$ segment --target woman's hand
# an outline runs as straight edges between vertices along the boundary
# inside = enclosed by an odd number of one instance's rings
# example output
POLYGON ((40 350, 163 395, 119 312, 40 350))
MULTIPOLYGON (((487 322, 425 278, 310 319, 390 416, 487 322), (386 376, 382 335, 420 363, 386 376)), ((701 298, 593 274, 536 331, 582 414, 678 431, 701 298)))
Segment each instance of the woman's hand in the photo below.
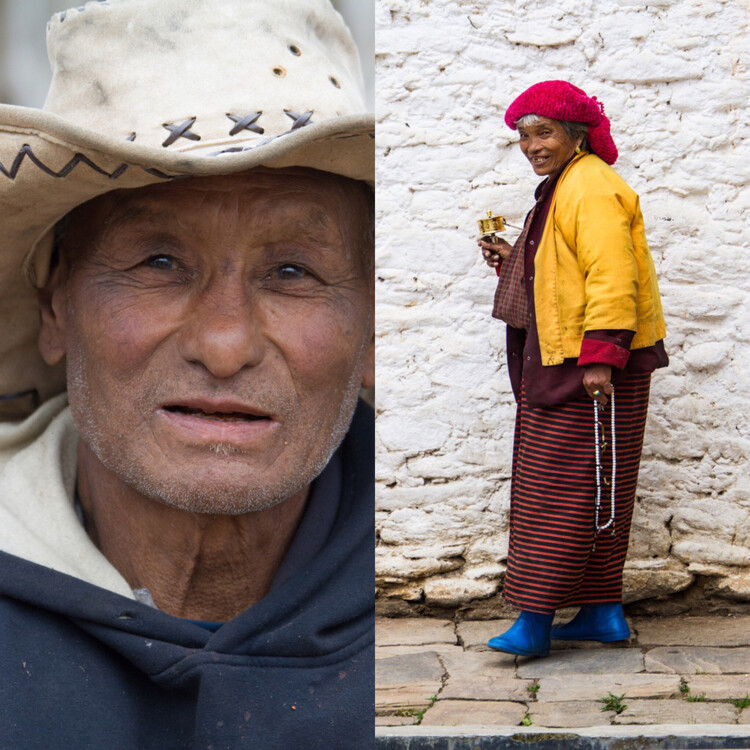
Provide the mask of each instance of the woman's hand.
POLYGON ((583 385, 588 395, 593 399, 598 401, 601 405, 606 405, 613 389, 611 383, 611 366, 600 364, 592 364, 586 366, 583 378, 583 385), (598 395, 594 394, 598 391, 598 395))
POLYGON ((483 256, 488 266, 496 268, 500 265, 502 261, 506 259, 512 250, 512 246, 506 241, 500 238, 493 242, 488 242, 483 238, 478 240, 478 244, 482 251, 483 256))

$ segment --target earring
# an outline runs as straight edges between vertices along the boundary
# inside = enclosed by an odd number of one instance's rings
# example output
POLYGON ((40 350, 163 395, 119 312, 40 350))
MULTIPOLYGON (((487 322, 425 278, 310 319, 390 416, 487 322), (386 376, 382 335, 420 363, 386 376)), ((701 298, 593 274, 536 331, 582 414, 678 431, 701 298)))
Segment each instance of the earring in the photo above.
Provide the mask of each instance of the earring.
POLYGON ((576 155, 581 153, 581 149, 580 146, 577 146, 575 150, 576 155))

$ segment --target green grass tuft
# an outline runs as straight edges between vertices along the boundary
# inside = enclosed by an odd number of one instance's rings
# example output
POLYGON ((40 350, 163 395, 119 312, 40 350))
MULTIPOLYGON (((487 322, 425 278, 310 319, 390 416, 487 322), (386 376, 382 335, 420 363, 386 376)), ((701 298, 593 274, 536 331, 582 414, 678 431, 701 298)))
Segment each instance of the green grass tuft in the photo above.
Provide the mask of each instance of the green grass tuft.
POLYGON ((433 706, 437 700, 437 695, 432 695, 429 700, 429 705, 425 708, 415 713, 416 718, 417 716, 417 721, 414 723, 417 725, 421 724, 422 721, 427 710, 433 706))
POLYGON ((627 707, 627 705, 622 703, 622 699, 624 698, 624 694, 617 696, 610 692, 609 692, 607 696, 598 700, 602 703, 600 710, 603 711, 613 711, 618 714, 622 713, 627 707))
POLYGON ((394 716, 405 717, 412 717, 416 718, 415 725, 420 725, 427 710, 432 707, 437 700, 437 696, 434 695, 429 698, 429 705, 424 708, 419 710, 415 709, 399 709, 393 713, 394 716))
POLYGON ((705 694, 698 694, 696 695, 692 694, 688 683, 685 677, 680 677, 679 690, 684 699, 689 702, 706 702, 707 699, 705 694))

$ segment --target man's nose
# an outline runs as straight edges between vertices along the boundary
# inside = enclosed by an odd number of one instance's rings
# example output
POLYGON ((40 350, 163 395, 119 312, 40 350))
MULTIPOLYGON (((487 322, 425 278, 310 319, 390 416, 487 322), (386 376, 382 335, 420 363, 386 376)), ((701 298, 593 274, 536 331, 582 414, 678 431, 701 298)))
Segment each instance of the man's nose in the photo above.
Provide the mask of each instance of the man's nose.
POLYGON ((257 366, 262 361, 265 349, 264 324, 264 315, 256 294, 250 291, 239 281, 213 283, 210 288, 204 291, 192 302, 190 311, 181 331, 180 342, 181 354, 187 361, 201 365, 217 378, 230 378, 245 368, 257 366))

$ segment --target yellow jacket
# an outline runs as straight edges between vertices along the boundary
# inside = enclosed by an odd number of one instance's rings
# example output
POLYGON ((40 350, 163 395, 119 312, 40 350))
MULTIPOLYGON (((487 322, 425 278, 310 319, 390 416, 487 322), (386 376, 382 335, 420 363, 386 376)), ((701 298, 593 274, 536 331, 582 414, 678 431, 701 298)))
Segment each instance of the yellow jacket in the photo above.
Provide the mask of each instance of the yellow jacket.
POLYGON ((578 357, 584 333, 589 330, 622 329, 635 331, 630 349, 646 347, 665 337, 665 326, 654 266, 646 240, 638 196, 609 165, 593 154, 582 153, 570 162, 558 181, 535 259, 534 294, 536 319, 543 366, 561 364, 564 358, 578 357))

